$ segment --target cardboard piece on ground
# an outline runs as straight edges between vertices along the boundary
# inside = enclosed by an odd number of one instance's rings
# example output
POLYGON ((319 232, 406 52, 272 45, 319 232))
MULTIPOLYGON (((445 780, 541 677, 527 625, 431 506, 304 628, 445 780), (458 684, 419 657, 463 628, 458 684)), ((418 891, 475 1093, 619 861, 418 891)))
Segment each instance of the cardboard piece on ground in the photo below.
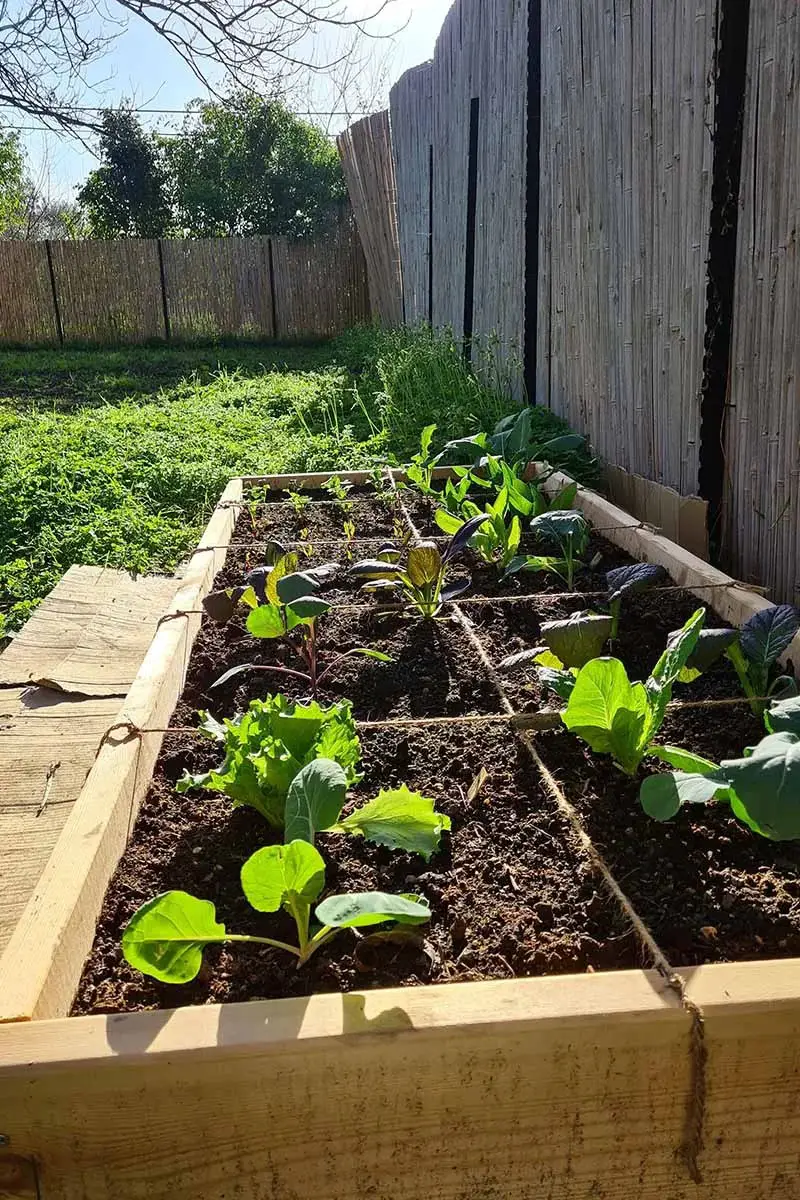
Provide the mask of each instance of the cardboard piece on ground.
POLYGON ((605 466, 606 491, 612 501, 640 520, 655 526, 662 535, 706 561, 709 557, 707 521, 708 503, 696 496, 684 497, 672 489, 615 466, 605 466))
POLYGON ((158 619, 168 608, 179 582, 167 577, 132 577, 125 572, 91 566, 73 566, 36 610, 17 637, 0 656, 0 686, 11 687, 32 682, 76 696, 125 696, 136 674, 152 638, 158 619))

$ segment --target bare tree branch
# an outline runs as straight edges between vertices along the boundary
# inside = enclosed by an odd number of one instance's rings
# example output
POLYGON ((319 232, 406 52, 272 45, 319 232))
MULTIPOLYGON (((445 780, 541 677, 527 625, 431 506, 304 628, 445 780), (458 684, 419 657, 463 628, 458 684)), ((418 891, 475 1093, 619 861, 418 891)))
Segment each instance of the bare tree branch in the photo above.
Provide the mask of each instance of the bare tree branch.
POLYGON ((46 127, 78 133, 98 128, 98 117, 77 104, 87 84, 86 69, 104 56, 133 19, 144 22, 165 40, 204 87, 217 97, 233 88, 260 93, 285 90, 306 73, 342 70, 363 37, 387 37, 375 23, 397 0, 377 0, 368 16, 349 17, 344 0, 0 0, 0 109, 9 108, 39 119, 46 127), (315 55, 316 34, 325 29, 349 35, 349 39, 328 62, 315 55))

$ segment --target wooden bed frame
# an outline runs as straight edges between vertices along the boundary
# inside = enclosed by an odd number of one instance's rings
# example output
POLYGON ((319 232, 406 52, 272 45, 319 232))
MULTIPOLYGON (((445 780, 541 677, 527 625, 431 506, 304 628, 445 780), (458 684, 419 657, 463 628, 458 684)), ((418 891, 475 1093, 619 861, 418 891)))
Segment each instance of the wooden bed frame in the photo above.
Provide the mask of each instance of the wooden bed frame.
MULTIPOLYGON (((113 1016, 67 1017, 105 893, 152 775, 161 737, 136 738, 125 726, 107 736, 43 875, 0 963, 0 1200, 468 1200, 793 1200, 800 1195, 800 960, 705 966, 681 972, 705 1029, 705 1068, 698 1076, 692 1017, 660 972, 648 970, 400 989, 113 1016), (681 1154, 688 1128, 700 1116, 698 1170, 692 1172, 681 1154)), ((769 603, 585 488, 576 503, 607 538, 638 559, 654 562, 736 625, 769 603)), ((199 617, 191 614, 162 622, 116 723, 144 728, 166 725, 179 697, 199 617)), ((258 483, 275 489, 320 486, 328 475, 235 478, 224 491, 175 598, 173 611, 198 610, 225 558, 245 486, 258 483)), ((339 475, 356 484, 370 481, 366 471, 339 475)))

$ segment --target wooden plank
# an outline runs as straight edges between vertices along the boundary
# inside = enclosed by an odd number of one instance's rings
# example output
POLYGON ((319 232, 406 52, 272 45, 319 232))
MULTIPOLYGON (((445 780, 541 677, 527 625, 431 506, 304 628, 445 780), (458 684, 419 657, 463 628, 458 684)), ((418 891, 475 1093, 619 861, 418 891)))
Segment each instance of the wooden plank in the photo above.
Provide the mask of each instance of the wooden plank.
MULTIPOLYGON (((712 608, 725 620, 739 627, 757 612, 771 606, 771 601, 749 590, 725 573, 661 535, 639 527, 637 519, 590 489, 579 487, 575 504, 595 527, 604 529, 603 536, 640 561, 663 565, 673 580, 712 608)), ((555 471, 543 485, 547 493, 553 493, 571 481, 570 476, 555 471)), ((800 634, 798 634, 780 661, 800 663, 800 634)))
POLYGON ((0 883, 0 955, 7 944, 33 892, 90 769, 104 732, 114 721, 119 708, 119 699, 71 701, 58 693, 41 689, 4 689, 0 691, 0 844, 4 858, 0 883), (52 764, 58 765, 48 786, 48 775, 52 764))
POLYGON ((708 503, 697 496, 684 497, 674 490, 618 467, 610 466, 604 469, 605 488, 611 500, 634 516, 655 526, 667 537, 705 560, 709 557, 707 521, 708 503))
MULTIPOLYGON (((0 1022, 67 1013, 89 948, 107 884, 125 847, 139 804, 147 789, 162 740, 160 734, 131 739, 122 730, 105 742, 67 819, 47 865, 0 960, 0 1022)), ((167 725, 182 689, 190 648, 199 626, 200 616, 192 615, 159 626, 116 721, 127 720, 140 729, 167 725)), ((221 497, 225 506, 215 511, 182 580, 170 611, 197 610, 224 561, 238 510, 230 505, 241 498, 242 484, 238 478, 230 483, 221 497)))
POLYGON ((72 566, 0 656, 0 688, 33 683, 72 694, 86 696, 125 695, 137 671, 154 632, 156 622, 167 607, 177 587, 176 579, 164 577, 132 577, 126 572, 95 566, 72 566))
POLYGON ((0 1077, 5 1103, 1 1128, 16 1153, 37 1162, 40 1194, 48 1200, 167 1200, 223 1200, 233 1184, 242 1200, 289 1200, 318 1194, 329 1200, 417 1200, 422 1194, 436 1200, 664 1200, 791 1200, 800 1165, 797 1081, 800 1064, 800 961, 724 964, 686 970, 690 993, 704 1008, 708 1057, 705 1138, 700 1161, 702 1183, 690 1180, 679 1155, 691 1089, 688 1017, 657 973, 640 971, 403 989, 11 1025, 0 1029, 0 1077))

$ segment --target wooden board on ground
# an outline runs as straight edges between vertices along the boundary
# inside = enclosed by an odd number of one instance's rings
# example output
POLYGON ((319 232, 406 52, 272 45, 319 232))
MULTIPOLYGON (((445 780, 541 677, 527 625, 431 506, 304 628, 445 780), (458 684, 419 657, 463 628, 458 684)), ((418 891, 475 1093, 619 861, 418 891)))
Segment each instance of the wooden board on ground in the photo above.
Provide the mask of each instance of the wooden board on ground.
POLYGON ((94 566, 72 566, 0 657, 0 687, 13 687, 33 683, 81 697, 125 696, 151 642, 157 620, 167 608, 177 588, 177 580, 165 577, 131 577, 127 572, 94 566))
POLYGON ((48 689, 0 689, 0 847, 3 851, 0 872, 0 949, 2 953, 39 879, 89 771, 103 735, 117 717, 119 698, 72 700, 48 689))

